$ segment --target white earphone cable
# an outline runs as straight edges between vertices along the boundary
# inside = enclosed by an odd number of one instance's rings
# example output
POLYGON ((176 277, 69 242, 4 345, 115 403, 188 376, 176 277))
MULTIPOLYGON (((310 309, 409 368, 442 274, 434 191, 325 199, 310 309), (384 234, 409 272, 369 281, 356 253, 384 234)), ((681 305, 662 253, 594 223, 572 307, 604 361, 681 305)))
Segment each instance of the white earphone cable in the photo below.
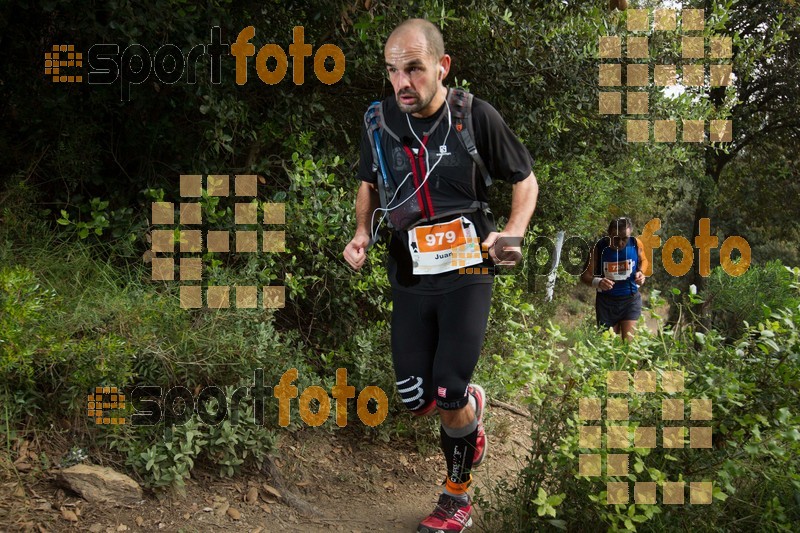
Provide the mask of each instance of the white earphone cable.
MULTIPOLYGON (((425 152, 427 170, 423 179, 419 186, 405 199, 396 206, 384 208, 380 207, 376 208, 371 217, 372 237, 373 241, 376 239, 378 230, 383 221, 388 215, 389 212, 398 208, 415 196, 418 191, 422 188, 429 178, 432 172, 438 165, 444 156, 444 152, 440 153, 439 157, 431 168, 429 161, 429 152, 426 147, 419 138, 411 125, 408 114, 406 114, 407 123, 412 134, 425 152), (373 226, 375 213, 381 211, 384 213, 376 226, 373 226)), ((445 103, 448 119, 448 129, 444 138, 443 145, 445 146, 452 128, 452 116, 448 102, 445 99, 445 103)), ((398 186, 392 198, 387 203, 387 207, 393 201, 399 192, 402 186, 413 173, 409 172, 398 186)))

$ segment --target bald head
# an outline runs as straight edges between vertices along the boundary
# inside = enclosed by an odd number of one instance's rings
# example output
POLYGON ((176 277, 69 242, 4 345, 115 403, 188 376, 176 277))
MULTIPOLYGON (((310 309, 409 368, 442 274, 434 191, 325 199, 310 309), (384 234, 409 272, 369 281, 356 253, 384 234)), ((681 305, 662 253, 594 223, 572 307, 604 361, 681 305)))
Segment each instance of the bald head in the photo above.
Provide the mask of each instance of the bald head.
POLYGON ((408 19, 395 28, 387 40, 387 45, 394 38, 411 34, 419 35, 424 39, 428 53, 437 60, 443 56, 445 52, 443 38, 441 33, 435 25, 427 20, 417 18, 415 19, 408 19))
POLYGON ((384 50, 387 73, 394 89, 398 107, 403 112, 418 117, 430 116, 444 104, 447 91, 442 82, 449 71, 451 60, 448 54, 444 53, 444 46, 442 36, 436 26, 423 19, 410 19, 399 25, 388 38, 384 50))

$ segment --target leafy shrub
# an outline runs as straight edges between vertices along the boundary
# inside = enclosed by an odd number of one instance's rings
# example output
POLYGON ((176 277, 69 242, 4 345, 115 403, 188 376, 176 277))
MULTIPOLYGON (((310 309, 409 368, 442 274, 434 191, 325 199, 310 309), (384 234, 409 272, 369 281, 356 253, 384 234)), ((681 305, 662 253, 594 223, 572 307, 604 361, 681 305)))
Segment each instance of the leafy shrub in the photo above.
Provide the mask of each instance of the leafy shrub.
POLYGON ((762 265, 753 265, 740 277, 731 277, 720 267, 716 267, 709 278, 707 289, 703 297, 711 312, 712 322, 715 329, 725 336, 732 338, 738 337, 748 324, 754 324, 768 316, 770 311, 786 307, 796 307, 800 302, 795 291, 792 290, 791 284, 799 275, 775 260, 762 265))
MULTIPOLYGON (((185 483, 195 468, 201 466, 211 469, 218 469, 220 477, 231 477, 250 464, 260 468, 267 455, 276 447, 276 433, 255 422, 252 403, 243 403, 235 423, 228 417, 217 425, 206 424, 195 412, 183 425, 176 425, 167 431, 161 426, 143 428, 127 426, 112 437, 108 445, 126 455, 126 464, 132 468, 147 486, 157 489, 175 489, 181 493, 185 490, 185 483)), ((229 399, 233 394, 233 388, 229 387, 225 392, 229 399)))
POLYGON ((33 271, 18 265, 13 267, 0 269, 0 379, 4 383, 3 396, 12 405, 19 405, 13 398, 26 398, 33 404, 24 412, 9 412, 9 419, 13 420, 19 415, 30 414, 30 409, 61 406, 84 407, 86 391, 102 382, 126 383, 130 375, 131 348, 126 340, 112 332, 84 331, 82 335, 73 337, 53 325, 62 311, 60 297, 55 290, 45 287, 33 271), (60 392, 54 399, 52 395, 56 390, 60 392))
POLYGON ((492 308, 481 360, 479 362, 474 379, 490 389, 492 394, 506 397, 514 395, 528 384, 531 371, 538 356, 539 337, 544 329, 539 325, 552 311, 552 305, 531 303, 532 297, 526 293, 526 281, 523 276, 500 276, 495 279, 492 301, 492 308))
MULTIPOLYGON (((797 393, 800 380, 800 308, 777 310, 756 326, 750 326, 732 346, 717 333, 686 330, 680 335, 665 334, 655 337, 643 332, 629 345, 606 333, 594 341, 580 342, 567 352, 569 362, 562 364, 563 351, 555 342, 540 350, 530 374, 530 402, 533 416, 531 452, 517 479, 501 481, 492 491, 493 504, 484 504, 486 528, 493 531, 532 531, 556 528, 591 532, 599 529, 656 531, 701 529, 709 531, 752 530, 790 530, 800 518, 800 468, 796 459, 800 454, 800 400, 797 393), (578 476, 579 454, 600 453, 606 462, 607 449, 586 449, 579 446, 579 426, 592 423, 578 420, 579 399, 600 397, 602 406, 607 398, 606 371, 651 370, 660 376, 667 371, 684 371, 685 393, 633 393, 629 398, 630 426, 661 426, 661 399, 683 398, 688 411, 690 398, 711 399, 714 420, 706 422, 668 422, 664 425, 712 426, 712 449, 628 448, 630 469, 628 476, 593 478, 578 476), (660 483, 665 480, 713 481, 712 505, 663 505, 661 488, 657 490, 658 505, 606 505, 605 481, 644 481, 660 483)), ((547 335, 557 340, 561 334, 554 327, 547 335)))
POLYGON ((14 386, 33 379, 35 362, 38 351, 49 343, 48 335, 42 326, 43 317, 55 298, 55 291, 42 287, 32 270, 20 266, 0 268, 0 379, 6 386, 14 386))

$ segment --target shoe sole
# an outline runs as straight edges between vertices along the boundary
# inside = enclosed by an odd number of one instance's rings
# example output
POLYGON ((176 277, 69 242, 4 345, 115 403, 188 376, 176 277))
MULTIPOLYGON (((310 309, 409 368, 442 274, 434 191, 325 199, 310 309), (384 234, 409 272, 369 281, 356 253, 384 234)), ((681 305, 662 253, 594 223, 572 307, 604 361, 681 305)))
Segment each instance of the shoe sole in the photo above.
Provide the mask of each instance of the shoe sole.
MULTIPOLYGON (((476 410, 476 418, 478 418, 479 422, 482 423, 482 419, 486 408, 487 396, 484 389, 479 385, 475 384, 471 384, 472 388, 480 391, 481 395, 483 398, 483 405, 480 411, 480 415, 479 416, 476 410)), ((488 453, 488 438, 485 434, 484 439, 484 448, 482 456, 476 461, 474 461, 472 467, 475 468, 479 467, 484 461, 488 453)), ((477 399, 476 401, 476 407, 477 405, 477 399)), ((484 435, 485 433, 485 427, 484 429, 484 435)))
POLYGON ((473 521, 471 517, 470 517, 464 527, 458 531, 454 530, 445 530, 438 528, 429 528, 426 526, 420 526, 417 531, 417 533, 458 533, 462 532, 473 525, 473 521))

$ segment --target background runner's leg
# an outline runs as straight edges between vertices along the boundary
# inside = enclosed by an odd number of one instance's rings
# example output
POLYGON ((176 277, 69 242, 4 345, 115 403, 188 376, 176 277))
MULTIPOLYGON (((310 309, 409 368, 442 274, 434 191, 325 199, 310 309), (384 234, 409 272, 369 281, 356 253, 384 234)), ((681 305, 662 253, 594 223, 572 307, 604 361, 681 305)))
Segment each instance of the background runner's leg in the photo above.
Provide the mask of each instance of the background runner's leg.
POLYGON ((619 322, 618 329, 620 330, 622 339, 625 340, 632 337, 635 333, 636 321, 632 320, 624 320, 619 322))

